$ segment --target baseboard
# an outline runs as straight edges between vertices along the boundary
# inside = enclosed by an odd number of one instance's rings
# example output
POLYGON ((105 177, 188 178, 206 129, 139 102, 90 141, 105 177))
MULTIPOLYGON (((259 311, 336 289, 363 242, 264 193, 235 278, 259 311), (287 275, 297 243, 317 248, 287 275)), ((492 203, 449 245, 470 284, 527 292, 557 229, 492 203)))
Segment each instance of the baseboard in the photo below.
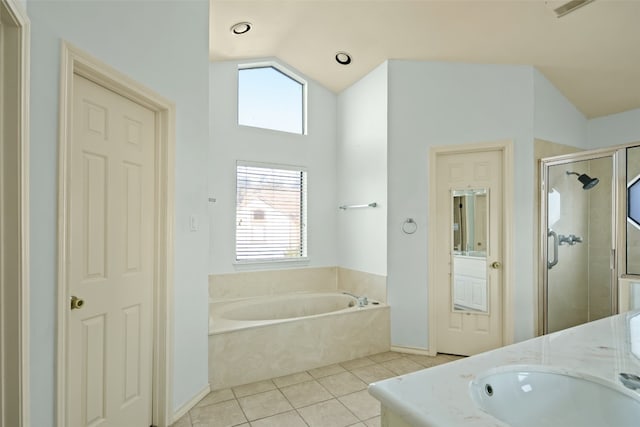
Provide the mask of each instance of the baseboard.
POLYGON ((210 393, 211 389, 208 383, 202 390, 195 395, 192 399, 188 401, 177 410, 173 413, 173 418, 171 421, 171 425, 177 421, 181 418, 190 410, 201 400, 210 393))
POLYGON ((432 352, 428 349, 400 346, 395 346, 391 345, 391 351, 402 353, 421 355, 430 356, 436 356, 437 354, 436 352, 432 352))

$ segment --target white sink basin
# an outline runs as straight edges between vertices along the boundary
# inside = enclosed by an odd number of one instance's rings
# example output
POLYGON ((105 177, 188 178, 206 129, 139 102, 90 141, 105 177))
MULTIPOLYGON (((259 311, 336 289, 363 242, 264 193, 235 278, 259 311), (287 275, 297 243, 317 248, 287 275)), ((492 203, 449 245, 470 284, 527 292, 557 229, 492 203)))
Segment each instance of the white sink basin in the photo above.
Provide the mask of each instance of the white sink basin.
POLYGON ((620 385, 614 384, 588 375, 560 370, 551 370, 543 367, 519 366, 507 366, 488 371, 470 383, 470 393, 473 400, 486 412, 513 427, 566 427, 570 426, 591 427, 611 426, 622 427, 640 427, 640 394, 629 390, 620 385))

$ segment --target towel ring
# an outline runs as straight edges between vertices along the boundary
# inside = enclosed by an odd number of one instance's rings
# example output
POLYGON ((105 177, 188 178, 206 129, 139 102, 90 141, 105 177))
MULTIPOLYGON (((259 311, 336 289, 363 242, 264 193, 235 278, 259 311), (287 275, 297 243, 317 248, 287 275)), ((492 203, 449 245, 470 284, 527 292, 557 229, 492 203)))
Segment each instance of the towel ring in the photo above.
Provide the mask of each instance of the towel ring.
POLYGON ((408 218, 403 222, 402 227, 402 231, 406 234, 413 234, 416 232, 418 227, 417 224, 413 218, 408 218))

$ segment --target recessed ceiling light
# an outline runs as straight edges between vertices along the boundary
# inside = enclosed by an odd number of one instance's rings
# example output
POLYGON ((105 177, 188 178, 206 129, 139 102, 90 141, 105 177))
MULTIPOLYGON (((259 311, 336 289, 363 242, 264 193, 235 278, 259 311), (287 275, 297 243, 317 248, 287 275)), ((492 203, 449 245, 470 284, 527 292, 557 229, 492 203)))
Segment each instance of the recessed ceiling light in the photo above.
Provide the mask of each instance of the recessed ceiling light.
POLYGON ((244 34, 250 31, 252 27, 250 22, 241 22, 234 24, 230 29, 232 33, 237 35, 244 34))
POLYGON ((347 65, 351 63, 352 59, 350 55, 348 53, 344 52, 339 52, 335 55, 335 59, 339 64, 343 65, 347 65))

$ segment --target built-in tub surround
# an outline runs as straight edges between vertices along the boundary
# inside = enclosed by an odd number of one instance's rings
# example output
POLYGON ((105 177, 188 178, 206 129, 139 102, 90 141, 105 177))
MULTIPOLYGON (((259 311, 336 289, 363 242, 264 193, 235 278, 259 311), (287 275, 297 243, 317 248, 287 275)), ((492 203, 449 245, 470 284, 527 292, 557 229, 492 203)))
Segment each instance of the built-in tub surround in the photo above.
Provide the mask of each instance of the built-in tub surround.
POLYGON ((386 283, 388 279, 384 276, 339 267, 337 270, 337 284, 339 290, 347 290, 357 295, 364 295, 371 299, 383 302, 387 302, 387 288, 386 283))
POLYGON ((473 401, 469 392, 470 383, 492 369, 512 365, 528 365, 540 369, 565 370, 584 374, 606 382, 613 387, 622 387, 618 375, 623 372, 640 375, 640 312, 636 311, 606 318, 512 345, 447 364, 375 383, 369 387, 370 393, 383 403, 382 426, 411 426, 415 427, 438 426, 508 426, 480 409, 473 401))
POLYGON ((240 272, 229 274, 209 275, 209 295, 212 300, 254 297, 303 291, 310 292, 328 292, 337 290, 336 275, 337 277, 336 267, 322 267, 318 268, 307 268, 276 270, 254 271, 240 272))
POLYGON ((242 272, 209 276, 209 292, 210 298, 215 300, 253 297, 298 292, 316 292, 347 291, 382 302, 387 302, 386 281, 387 277, 365 272, 338 267, 319 267, 317 268, 306 268, 242 272))
POLYGON ((339 292, 327 293, 301 293, 223 302, 212 302, 210 307, 209 368, 209 379, 212 390, 216 390, 285 375, 386 351, 390 349, 389 307, 382 303, 376 304, 371 301, 366 307, 358 307, 356 299, 339 292))

